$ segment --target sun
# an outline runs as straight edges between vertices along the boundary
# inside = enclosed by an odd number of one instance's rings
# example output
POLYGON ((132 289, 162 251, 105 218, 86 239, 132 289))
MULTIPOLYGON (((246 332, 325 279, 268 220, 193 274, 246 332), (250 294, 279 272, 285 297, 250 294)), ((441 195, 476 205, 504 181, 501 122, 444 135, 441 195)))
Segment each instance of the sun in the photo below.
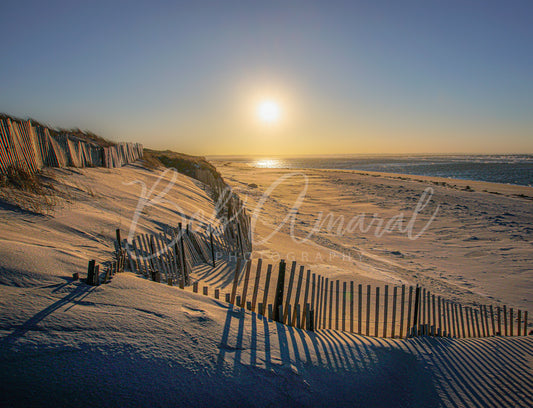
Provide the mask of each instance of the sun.
POLYGON ((260 102, 257 108, 257 113, 258 117, 262 122, 267 123, 276 123, 280 118, 280 109, 279 105, 275 102, 270 100, 267 100, 260 102))

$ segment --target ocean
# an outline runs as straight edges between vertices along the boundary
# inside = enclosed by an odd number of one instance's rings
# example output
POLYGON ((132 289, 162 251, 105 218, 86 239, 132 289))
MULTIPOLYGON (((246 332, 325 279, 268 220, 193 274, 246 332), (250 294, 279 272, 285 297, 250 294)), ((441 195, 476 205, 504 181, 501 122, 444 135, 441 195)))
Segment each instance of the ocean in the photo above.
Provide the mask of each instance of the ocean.
MULTIPOLYGON (((228 161, 246 163, 254 167, 301 169, 309 168, 316 169, 338 169, 382 172, 450 178, 529 186, 533 186, 533 155, 390 155, 380 156, 361 155, 357 156, 309 157, 281 158, 256 158, 233 156, 223 158, 228 161)), ((220 156, 212 159, 223 160, 220 156)))

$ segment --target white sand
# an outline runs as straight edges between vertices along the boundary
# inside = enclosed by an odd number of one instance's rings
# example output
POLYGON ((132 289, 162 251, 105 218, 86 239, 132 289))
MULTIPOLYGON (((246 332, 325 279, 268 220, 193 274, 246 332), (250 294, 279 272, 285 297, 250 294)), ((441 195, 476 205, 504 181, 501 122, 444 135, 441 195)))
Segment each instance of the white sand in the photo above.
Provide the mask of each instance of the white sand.
MULTIPOLYGON (((122 227, 124 236, 135 211, 140 187, 122 184, 140 179, 150 186, 159 175, 130 165, 120 170, 86 169, 74 174, 64 170, 58 171, 70 185, 71 201, 50 218, 4 208, 0 210, 0 406, 273 406, 464 407, 527 407, 533 399, 533 342, 531 337, 458 340, 423 338, 408 340, 388 340, 324 331, 314 334, 286 327, 228 307, 225 303, 149 281, 129 273, 116 275, 110 283, 95 288, 68 279, 74 271, 84 273, 88 259, 109 257, 115 228, 122 227)), ((390 253, 395 238, 388 238, 378 256, 371 238, 354 240, 367 254, 356 262, 337 260, 331 272, 354 277, 353 265, 360 279, 391 280, 411 280, 414 267, 424 263, 419 254, 410 265, 407 258, 395 259, 390 253)), ((200 186, 182 175, 166 201, 145 210, 139 221, 140 231, 161 228, 162 223, 174 225, 179 221, 177 203, 188 217, 201 210, 207 215, 214 205, 200 186)), ((381 208, 378 182, 359 185, 360 205, 381 208)), ((339 188, 346 193, 345 205, 356 205, 337 173, 331 182, 314 188, 332 196, 339 188)), ((454 261, 443 271, 452 283, 443 282, 442 291, 452 288, 458 297, 462 289, 454 283, 460 261, 454 261)), ((326 253, 339 242, 326 235, 321 248, 313 243, 307 247, 326 253)), ((271 203, 272 215, 280 217, 287 195, 282 194, 271 203)), ((449 235, 455 237, 459 251, 463 251, 460 236, 467 233, 450 227, 449 235)), ((311 219, 321 197, 314 197, 314 204, 303 211, 311 219)), ((429 283, 443 280, 433 271, 423 271, 429 283)), ((421 249, 406 245, 399 249, 404 257, 421 249)), ((283 249, 270 243, 259 249, 273 252, 283 249)), ((512 205, 514 198, 495 196, 504 205, 512 205)), ((423 185, 412 181, 405 186, 415 192, 423 185)), ((290 239, 285 236, 277 245, 289 245, 290 239)), ((397 180, 375 179, 395 186, 397 180)), ((436 263, 440 258, 430 254, 429 261, 436 263)), ((525 209, 516 203, 517 216, 525 209)), ((324 262, 313 265, 325 270, 324 262)), ((238 170, 241 178, 247 170, 238 170)), ((513 252, 524 250, 517 245, 513 252)), ((210 217, 199 217, 205 223, 210 217)))
POLYGON ((434 293, 462 303, 506 304, 533 313, 533 188, 489 183, 392 174, 349 171, 256 169, 240 163, 214 162, 235 191, 245 200, 250 211, 260 208, 255 237, 256 244, 274 233, 268 241, 254 247, 256 257, 293 259, 326 276, 369 284, 379 281, 390 283, 420 284, 434 293), (435 217, 418 239, 410 239, 407 232, 400 232, 396 226, 391 232, 376 236, 377 228, 371 221, 374 214, 386 225, 400 215, 404 215, 403 228, 407 225, 427 187, 434 191, 425 208, 418 214, 412 229, 412 237, 420 233, 437 210, 435 217), (337 233, 338 223, 329 232, 325 226, 317 233, 313 233, 305 244, 296 243, 291 237, 307 237, 319 219, 322 211, 324 217, 330 212, 336 221, 344 219, 344 228, 352 220, 363 219, 364 231, 359 228, 352 232, 337 233), (304 174, 309 185, 294 221, 294 235, 290 232, 292 222, 282 223, 305 187, 304 174), (285 180, 269 193, 263 205, 258 204, 272 185, 285 176, 285 180), (258 184, 257 188, 248 187, 250 183, 258 184), (464 191, 467 185, 471 191, 464 191))

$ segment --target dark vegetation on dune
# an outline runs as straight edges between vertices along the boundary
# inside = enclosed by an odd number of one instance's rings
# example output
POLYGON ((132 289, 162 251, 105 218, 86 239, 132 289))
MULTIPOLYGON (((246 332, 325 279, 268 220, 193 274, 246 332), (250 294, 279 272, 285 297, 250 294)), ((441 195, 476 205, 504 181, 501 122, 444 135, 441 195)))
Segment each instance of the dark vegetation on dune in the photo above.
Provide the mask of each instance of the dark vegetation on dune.
POLYGON ((211 187, 213 196, 216 201, 221 191, 228 187, 221 175, 214 166, 204 158, 206 157, 189 155, 168 150, 162 151, 154 150, 145 148, 143 158, 145 166, 149 168, 155 168, 160 167, 173 168, 177 171, 190 177, 198 180, 211 187))

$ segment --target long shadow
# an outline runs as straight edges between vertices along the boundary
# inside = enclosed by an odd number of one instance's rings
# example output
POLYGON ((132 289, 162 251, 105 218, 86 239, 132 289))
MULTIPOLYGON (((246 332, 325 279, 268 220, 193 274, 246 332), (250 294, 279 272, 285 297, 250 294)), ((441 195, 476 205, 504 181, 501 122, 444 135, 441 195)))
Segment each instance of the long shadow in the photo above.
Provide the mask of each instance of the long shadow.
MULTIPOLYGON (((25 335, 29 331, 35 329, 38 323, 62 307, 70 303, 74 303, 82 297, 84 297, 94 290, 94 287, 82 284, 80 284, 71 292, 64 297, 36 314, 17 328, 2 340, 0 344, 3 346, 7 346, 11 345, 19 338, 25 335)), ((69 284, 67 283, 61 285, 58 287, 64 287, 69 284)))
POLYGON ((439 387, 443 392, 448 387, 453 390, 453 395, 448 392, 448 401, 456 407, 474 406, 479 408, 486 407, 478 401, 477 393, 472 393, 467 385, 461 381, 457 382, 448 380, 452 378, 460 378, 459 372, 449 363, 445 356, 446 352, 441 352, 442 348, 447 347, 448 339, 442 338, 432 342, 430 346, 427 339, 419 337, 410 340, 413 346, 413 353, 419 355, 422 359, 427 360, 427 355, 430 355, 429 359, 440 374, 446 384, 440 383, 439 387), (455 398, 460 402, 454 402, 455 398))
MULTIPOLYGON (((525 395, 529 394, 529 399, 531 399, 531 387, 532 383, 530 375, 529 380, 511 372, 507 369, 510 364, 516 363, 516 350, 511 355, 515 356, 514 362, 511 359, 505 360, 507 353, 499 353, 494 350, 489 350, 487 347, 488 340, 484 339, 470 341, 465 341, 457 343, 457 347, 450 347, 447 353, 447 357, 458 365, 461 365, 465 373, 470 378, 476 378, 489 401, 499 401, 502 405, 506 399, 512 401, 506 406, 519 406, 525 402, 517 396, 521 394, 525 395), (480 375, 480 373, 494 373, 494 375, 480 375), (519 385, 522 381, 526 383, 526 387, 519 385), (485 351, 482 358, 479 357, 481 351, 485 351), (500 391, 503 389, 511 390, 504 393, 500 391)), ((523 373, 529 371, 527 364, 524 357, 524 362, 523 367, 517 367, 523 373)))

